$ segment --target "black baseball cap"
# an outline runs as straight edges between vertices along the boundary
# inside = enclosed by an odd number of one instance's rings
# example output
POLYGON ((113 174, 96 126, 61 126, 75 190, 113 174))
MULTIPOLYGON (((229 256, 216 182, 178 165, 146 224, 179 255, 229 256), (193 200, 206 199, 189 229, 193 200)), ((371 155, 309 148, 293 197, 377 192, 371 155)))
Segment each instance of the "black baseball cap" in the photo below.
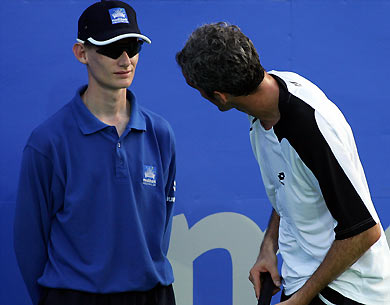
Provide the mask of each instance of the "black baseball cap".
POLYGON ((127 3, 120 1, 103 1, 103 0, 90 6, 83 12, 78 21, 78 32, 77 41, 83 43, 87 41, 95 45, 101 46, 109 44, 125 38, 133 37, 141 39, 147 43, 151 43, 151 40, 140 32, 137 22, 135 10, 127 3))

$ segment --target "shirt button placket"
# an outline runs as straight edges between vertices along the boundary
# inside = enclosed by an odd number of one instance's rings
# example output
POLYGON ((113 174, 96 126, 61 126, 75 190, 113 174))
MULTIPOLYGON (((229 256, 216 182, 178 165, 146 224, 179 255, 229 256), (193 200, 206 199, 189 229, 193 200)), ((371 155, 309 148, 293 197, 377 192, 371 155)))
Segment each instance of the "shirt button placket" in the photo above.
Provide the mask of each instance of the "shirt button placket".
POLYGON ((119 164, 122 168, 124 162, 123 159, 123 158, 122 154, 120 150, 121 148, 121 142, 119 142, 117 143, 118 153, 119 164))
POLYGON ((122 178, 126 177, 127 176, 126 172, 125 159, 125 152, 122 147, 123 142, 122 144, 120 141, 116 142, 116 176, 122 178))

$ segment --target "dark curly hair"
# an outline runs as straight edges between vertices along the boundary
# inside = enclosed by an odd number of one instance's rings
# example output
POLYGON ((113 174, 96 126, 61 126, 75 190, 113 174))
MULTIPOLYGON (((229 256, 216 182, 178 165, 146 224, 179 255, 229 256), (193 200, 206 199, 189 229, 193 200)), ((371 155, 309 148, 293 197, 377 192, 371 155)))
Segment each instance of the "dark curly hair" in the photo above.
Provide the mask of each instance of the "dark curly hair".
POLYGON ((258 54, 253 44, 249 38, 242 33, 239 27, 223 22, 207 24, 196 29, 190 36, 183 49, 176 54, 176 60, 182 70, 182 72, 186 79, 191 85, 203 90, 209 97, 213 97, 213 92, 216 91, 227 93, 236 96, 248 95, 255 91, 263 79, 264 75, 264 70, 260 63, 258 54))

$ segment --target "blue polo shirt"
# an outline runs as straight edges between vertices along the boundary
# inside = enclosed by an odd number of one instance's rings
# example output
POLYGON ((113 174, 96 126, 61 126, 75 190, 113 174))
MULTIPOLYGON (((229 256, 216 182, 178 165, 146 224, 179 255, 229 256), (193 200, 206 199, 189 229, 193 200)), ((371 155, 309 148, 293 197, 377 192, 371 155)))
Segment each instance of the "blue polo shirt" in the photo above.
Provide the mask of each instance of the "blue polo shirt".
POLYGON ((39 300, 40 286, 71 289, 97 293, 110 293, 126 291, 149 290, 157 284, 168 285, 173 282, 172 268, 166 256, 169 243, 173 211, 175 184, 175 142, 172 130, 166 120, 138 105, 133 94, 127 90, 127 98, 131 105, 131 114, 129 122, 123 134, 119 137, 114 126, 107 125, 96 118, 83 103, 80 96, 87 87, 83 87, 77 93, 73 100, 32 132, 24 150, 16 206, 14 238, 15 250, 19 266, 34 304, 39 300))

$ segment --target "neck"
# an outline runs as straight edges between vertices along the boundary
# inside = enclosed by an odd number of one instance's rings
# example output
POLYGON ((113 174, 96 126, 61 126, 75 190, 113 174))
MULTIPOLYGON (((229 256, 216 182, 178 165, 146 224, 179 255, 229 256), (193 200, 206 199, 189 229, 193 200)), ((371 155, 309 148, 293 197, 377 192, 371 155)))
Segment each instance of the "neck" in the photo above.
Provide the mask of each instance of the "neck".
POLYGON ((274 78, 265 72, 264 79, 254 93, 247 96, 241 97, 237 97, 238 101, 235 108, 248 114, 259 119, 265 129, 270 129, 278 122, 280 118, 280 114, 278 105, 279 99, 279 87, 277 83, 274 78))
POLYGON ((83 101, 87 107, 93 114, 99 118, 102 117, 110 117, 120 115, 128 112, 129 104, 126 98, 126 89, 114 90, 103 90, 100 88, 94 88, 89 85, 87 89, 84 93, 82 97, 83 101))
POLYGON ((116 127, 119 137, 123 133, 129 121, 131 108, 126 98, 126 89, 112 90, 113 91, 95 89, 89 86, 82 96, 82 99, 87 108, 101 121, 108 125, 116 127))

